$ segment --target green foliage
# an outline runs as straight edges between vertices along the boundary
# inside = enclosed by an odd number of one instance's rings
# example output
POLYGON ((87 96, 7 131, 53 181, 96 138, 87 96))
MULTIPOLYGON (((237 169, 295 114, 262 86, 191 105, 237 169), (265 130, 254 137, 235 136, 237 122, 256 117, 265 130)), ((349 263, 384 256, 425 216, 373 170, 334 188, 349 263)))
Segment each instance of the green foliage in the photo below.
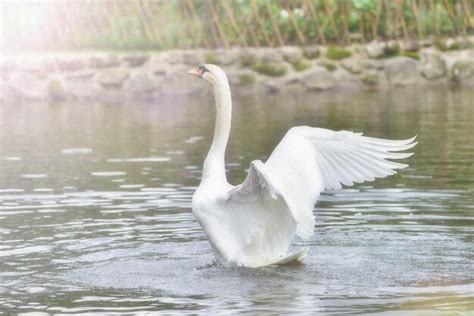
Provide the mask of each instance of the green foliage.
POLYGON ((255 76, 252 74, 240 74, 238 77, 241 85, 252 85, 255 81, 255 76))
POLYGON ((268 75, 266 76, 279 77, 285 75, 287 71, 286 67, 283 65, 278 63, 268 62, 261 62, 254 64, 252 67, 253 70, 261 74, 268 75))
MULTIPOLYGON (((461 36, 473 34, 472 19, 474 15, 474 5, 467 5, 473 0, 432 0, 428 1, 412 0, 395 1, 389 0, 303 0, 299 1, 245 0, 198 0, 141 1, 108 0, 99 1, 56 1, 55 9, 51 11, 46 28, 40 15, 31 17, 27 2, 21 1, 0 1, 0 11, 9 13, 3 16, 2 46, 11 49, 25 48, 71 49, 131 50, 205 48, 209 49, 218 47, 229 48, 234 46, 249 47, 272 47, 290 45, 310 46, 316 44, 336 43, 345 45, 356 41, 368 42, 375 39, 427 38, 433 36, 437 38, 461 36)), ((49 1, 37 1, 38 12, 47 8, 49 1)), ((250 60, 244 64, 250 66, 255 62, 250 60)), ((318 57, 304 56, 309 59, 318 57)))
POLYGON ((322 60, 319 64, 324 67, 329 71, 332 72, 336 70, 337 68, 337 66, 333 63, 326 61, 322 60))
POLYGON ((326 53, 326 57, 329 59, 334 60, 340 60, 351 56, 352 53, 349 51, 343 48, 337 47, 329 47, 326 53))
POLYGON ((375 13, 379 10, 381 1, 379 0, 352 0, 352 5, 358 10, 375 13))
POLYGON ((413 59, 420 60, 420 56, 419 53, 410 51, 401 51, 400 54, 402 56, 408 57, 413 59))
POLYGON ((204 58, 205 56, 205 62, 209 64, 219 64, 220 62, 220 60, 215 53, 211 52, 206 52, 204 58))
POLYGON ((294 64, 293 65, 293 69, 298 72, 300 72, 308 69, 311 68, 311 64, 307 61, 303 59, 298 62, 294 64))

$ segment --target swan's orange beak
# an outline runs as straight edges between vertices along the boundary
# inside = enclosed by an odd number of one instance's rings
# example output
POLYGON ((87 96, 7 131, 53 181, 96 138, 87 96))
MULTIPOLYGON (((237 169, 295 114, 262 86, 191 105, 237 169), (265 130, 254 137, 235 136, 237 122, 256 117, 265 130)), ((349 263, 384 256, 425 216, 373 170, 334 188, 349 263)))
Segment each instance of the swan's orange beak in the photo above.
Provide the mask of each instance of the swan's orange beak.
POLYGON ((198 77, 202 77, 204 71, 200 68, 195 68, 197 69, 192 69, 188 71, 187 72, 187 73, 198 77))

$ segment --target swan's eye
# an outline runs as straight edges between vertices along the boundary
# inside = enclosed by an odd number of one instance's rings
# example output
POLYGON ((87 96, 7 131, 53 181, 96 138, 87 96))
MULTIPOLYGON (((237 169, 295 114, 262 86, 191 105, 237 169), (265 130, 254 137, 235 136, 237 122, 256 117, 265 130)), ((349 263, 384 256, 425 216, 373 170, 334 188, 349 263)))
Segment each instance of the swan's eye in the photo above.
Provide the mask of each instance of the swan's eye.
POLYGON ((198 77, 202 77, 206 72, 210 72, 209 71, 205 66, 199 66, 198 68, 194 69, 188 71, 188 73, 198 77))
POLYGON ((210 72, 209 71, 205 66, 199 66, 198 69, 200 70, 201 76, 206 72, 210 72))

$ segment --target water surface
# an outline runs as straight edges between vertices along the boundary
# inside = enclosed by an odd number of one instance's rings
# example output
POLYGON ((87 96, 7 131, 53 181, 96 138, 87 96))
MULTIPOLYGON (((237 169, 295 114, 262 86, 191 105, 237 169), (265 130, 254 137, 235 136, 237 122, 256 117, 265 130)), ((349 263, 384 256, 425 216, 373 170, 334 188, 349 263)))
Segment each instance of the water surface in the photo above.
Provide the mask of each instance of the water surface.
POLYGON ((200 179, 202 163, 212 138, 214 116, 212 99, 200 96, 164 98, 155 102, 101 103, 45 103, 1 104, 0 112, 0 310, 6 312, 83 313, 133 313, 151 311, 202 313, 234 312, 323 313, 338 315, 345 313, 468 313, 474 309, 474 230, 474 93, 466 90, 422 91, 400 89, 385 93, 282 95, 274 97, 241 96, 235 98, 233 125, 227 156, 229 182, 236 184, 243 180, 248 164, 255 159, 265 159, 291 126, 304 125, 361 131, 370 136, 397 139, 417 135, 420 142, 406 169, 396 176, 323 194, 314 211, 317 223, 314 236, 308 241, 295 240, 295 246, 309 246, 309 253, 302 264, 254 269, 222 267, 216 264, 205 236, 191 214, 191 197, 200 179))

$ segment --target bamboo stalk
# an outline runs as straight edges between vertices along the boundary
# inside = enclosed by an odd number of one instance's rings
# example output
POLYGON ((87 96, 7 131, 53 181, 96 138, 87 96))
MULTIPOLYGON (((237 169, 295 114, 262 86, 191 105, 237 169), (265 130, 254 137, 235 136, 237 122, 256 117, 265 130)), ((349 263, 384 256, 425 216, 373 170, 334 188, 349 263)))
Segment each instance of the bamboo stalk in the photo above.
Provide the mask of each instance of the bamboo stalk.
MULTIPOLYGON (((462 0, 462 4, 464 12, 464 16, 465 18, 468 22, 471 28, 474 28, 474 18, 471 16, 470 11, 471 13, 467 0, 462 0)), ((472 2, 471 3, 472 5, 472 2)))
POLYGON ((223 31, 221 26, 219 22, 219 16, 215 10, 213 5, 209 2, 212 0, 206 0, 203 2, 205 2, 210 10, 214 24, 216 25, 217 32, 222 41, 223 44, 226 49, 230 48, 229 47, 229 42, 224 31, 223 31))
POLYGON ((277 40, 279 46, 284 46, 284 43, 278 26, 273 18, 272 19, 271 13, 271 9, 270 5, 269 0, 265 0, 265 4, 268 14, 269 14, 272 27, 273 30, 276 36, 277 40))
POLYGON ((247 42, 244 35, 243 35, 241 30, 239 27, 233 12, 229 6, 227 1, 222 1, 221 3, 231 23, 231 25, 236 33, 239 39, 241 45, 245 47, 247 46, 247 42))
POLYGON ((398 3, 398 12, 401 25, 404 36, 405 39, 409 38, 407 25, 403 11, 404 5, 404 0, 399 0, 398 3))
POLYGON ((434 11, 434 16, 433 21, 434 19, 434 25, 435 33, 436 37, 439 37, 440 33, 439 17, 437 8, 435 3, 434 0, 430 0, 429 3, 430 9, 433 13, 434 11))
POLYGON ((326 1, 325 3, 323 0, 324 5, 324 9, 328 18, 332 29, 333 29, 337 39, 339 39, 340 38, 338 29, 337 28, 336 23, 334 19, 334 10, 330 10, 328 4, 329 2, 326 1))
POLYGON ((139 0, 133 0, 128 3, 132 3, 133 9, 135 13, 139 16, 139 24, 141 29, 141 33, 144 35, 147 43, 150 44, 153 42, 153 36, 152 32, 148 29, 148 27, 145 22, 145 18, 142 13, 140 6, 140 5, 137 1, 139 0))
POLYGON ((249 32, 251 38, 254 43, 254 46, 259 47, 261 46, 257 36, 251 22, 251 16, 249 17, 248 15, 244 14, 243 14, 245 22, 244 25, 246 25, 249 32))
POLYGON ((417 0, 413 0, 411 1, 413 14, 415 21, 418 37, 421 38, 423 37, 423 32, 421 24, 420 19, 419 9, 417 4, 417 0))
POLYGON ((291 11, 289 15, 290 19, 292 23, 298 38, 301 44, 304 45, 306 44, 306 40, 304 36, 304 35, 299 27, 297 22, 294 16, 293 6, 291 5, 290 4, 291 11))
POLYGON ((343 18, 343 26, 344 38, 344 42, 346 45, 350 44, 349 25, 349 14, 350 8, 347 6, 350 5, 350 2, 344 1, 342 1, 338 3, 341 5, 341 9, 343 18))
POLYGON ((452 22, 453 26, 454 35, 458 34, 458 30, 455 16, 454 11, 451 5, 448 0, 443 0, 443 3, 446 10, 452 22))
POLYGON ((328 44, 327 43, 324 33, 324 28, 321 28, 323 27, 319 25, 319 19, 317 15, 317 12, 312 1, 310 0, 304 3, 306 3, 310 11, 314 18, 314 22, 316 25, 317 30, 319 38, 323 44, 324 45, 328 44))
MULTIPOLYGON (((184 0, 195 21, 200 21, 200 19, 198 17, 193 5, 192 4, 192 0, 184 0)), ((211 48, 212 46, 206 35, 207 34, 204 34, 203 39, 203 41, 205 48, 211 48)))
POLYGON ((258 13, 258 9, 255 0, 250 0, 251 5, 255 13, 254 16, 256 17, 257 23, 258 23, 264 38, 267 43, 267 44, 269 47, 273 47, 273 43, 267 34, 265 30, 264 24, 258 13))

